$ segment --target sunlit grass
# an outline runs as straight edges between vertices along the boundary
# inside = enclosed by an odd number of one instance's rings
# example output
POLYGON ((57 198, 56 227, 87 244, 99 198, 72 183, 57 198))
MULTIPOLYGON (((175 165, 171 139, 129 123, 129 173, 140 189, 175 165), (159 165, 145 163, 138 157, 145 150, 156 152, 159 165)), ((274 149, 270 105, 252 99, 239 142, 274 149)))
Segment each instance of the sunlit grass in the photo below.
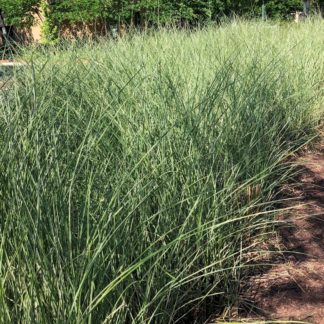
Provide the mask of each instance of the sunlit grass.
POLYGON ((162 31, 149 35, 138 35, 118 41, 110 41, 26 52, 28 66, 16 73, 12 88, 2 93, 0 105, 0 226, 1 236, 0 259, 0 320, 4 323, 171 323, 179 321, 203 321, 205 315, 235 301, 241 271, 245 266, 244 255, 253 248, 254 238, 271 223, 271 201, 275 189, 289 176, 289 167, 282 163, 295 149, 310 140, 316 133, 323 107, 324 58, 323 51, 323 22, 317 21, 295 26, 252 23, 233 24, 192 33, 177 31, 162 31))

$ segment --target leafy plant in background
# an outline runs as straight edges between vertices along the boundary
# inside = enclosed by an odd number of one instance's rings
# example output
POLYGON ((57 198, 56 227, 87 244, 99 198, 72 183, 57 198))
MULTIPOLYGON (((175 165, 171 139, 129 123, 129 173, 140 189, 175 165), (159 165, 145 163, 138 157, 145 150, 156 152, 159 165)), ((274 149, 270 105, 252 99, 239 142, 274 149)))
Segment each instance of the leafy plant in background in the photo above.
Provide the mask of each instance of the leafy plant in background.
POLYGON ((33 15, 38 13, 39 11, 40 0, 0 0, 0 9, 5 15, 7 25, 20 26, 28 26, 32 25, 34 19, 33 15))
POLYGON ((303 1, 297 0, 285 0, 284 2, 279 0, 265 0, 264 3, 266 4, 267 12, 271 18, 288 18, 290 14, 291 13, 295 11, 302 11, 303 9, 303 1))
POLYGON ((56 1, 50 4, 52 14, 58 22, 67 22, 71 23, 80 22, 90 22, 99 19, 108 18, 108 13, 112 6, 112 0, 91 0, 93 1, 85 0, 76 0, 72 1, 68 0, 63 0, 59 1, 56 1))
MULTIPOLYGON (((34 14, 39 12, 40 6, 48 6, 46 17, 51 21, 44 28, 47 34, 52 32, 56 34, 55 26, 59 27, 62 24, 70 24, 82 22, 89 23, 100 20, 108 24, 120 23, 121 22, 131 25, 148 25, 172 24, 182 22, 190 24, 209 21, 211 19, 216 19, 225 15, 227 16, 235 14, 248 17, 260 17, 262 3, 266 5, 269 16, 275 18, 287 18, 292 11, 303 9, 304 0, 242 0, 238 1, 230 0, 90 0, 58 0, 54 1, 50 0, 0 0, 0 8, 5 15, 8 23, 15 26, 28 26, 32 24, 34 14)), ((319 0, 315 0, 311 2, 313 8, 320 8, 324 4, 319 0)))
POLYGON ((47 0, 41 0, 40 5, 40 7, 41 11, 45 18, 41 26, 43 36, 42 40, 42 44, 53 45, 59 40, 59 31, 55 18, 52 14, 52 8, 48 2, 47 0))

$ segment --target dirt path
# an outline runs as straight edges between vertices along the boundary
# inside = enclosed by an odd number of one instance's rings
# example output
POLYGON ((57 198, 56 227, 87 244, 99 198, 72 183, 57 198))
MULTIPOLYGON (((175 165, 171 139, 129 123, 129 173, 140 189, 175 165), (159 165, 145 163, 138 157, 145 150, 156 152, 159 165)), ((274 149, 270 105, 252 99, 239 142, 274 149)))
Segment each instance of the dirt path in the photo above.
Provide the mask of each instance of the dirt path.
POLYGON ((241 315, 242 317, 246 316, 246 309, 249 309, 248 318, 271 320, 301 321, 316 324, 324 324, 324 139, 314 152, 307 152, 297 160, 302 170, 298 183, 294 187, 289 189, 291 195, 294 199, 290 204, 294 209, 282 217, 290 223, 279 231, 279 237, 280 243, 287 252, 283 253, 283 257, 276 260, 276 264, 266 271, 249 279, 243 289, 242 303, 245 309, 241 315))

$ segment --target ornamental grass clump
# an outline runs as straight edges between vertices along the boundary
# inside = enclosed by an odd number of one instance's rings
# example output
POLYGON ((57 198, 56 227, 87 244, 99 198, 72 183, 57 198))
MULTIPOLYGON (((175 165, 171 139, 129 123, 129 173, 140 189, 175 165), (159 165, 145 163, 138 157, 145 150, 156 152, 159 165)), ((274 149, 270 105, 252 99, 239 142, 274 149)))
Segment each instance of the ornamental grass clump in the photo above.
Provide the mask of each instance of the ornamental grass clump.
POLYGON ((1 235, 0 258, 0 320, 4 323, 165 323, 203 321, 210 314, 236 301, 240 277, 246 267, 246 256, 271 228, 273 217, 272 201, 275 190, 290 175, 291 167, 283 163, 292 152, 315 136, 320 120, 323 106, 324 55, 321 33, 324 22, 316 21, 297 26, 254 23, 229 24, 219 28, 208 28, 192 33, 162 30, 151 35, 138 35, 115 42, 107 40, 76 46, 25 52, 27 66, 15 73, 10 91, 2 91, 0 106, 0 227, 1 235))

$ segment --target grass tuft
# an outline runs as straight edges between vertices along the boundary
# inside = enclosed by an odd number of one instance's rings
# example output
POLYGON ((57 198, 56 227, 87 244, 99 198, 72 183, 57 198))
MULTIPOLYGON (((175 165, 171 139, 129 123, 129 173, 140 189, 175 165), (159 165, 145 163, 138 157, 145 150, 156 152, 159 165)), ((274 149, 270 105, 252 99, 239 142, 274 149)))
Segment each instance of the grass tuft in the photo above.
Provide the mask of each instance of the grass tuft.
POLYGON ((283 163, 288 156, 314 136, 323 112, 324 61, 322 35, 323 21, 314 21, 297 26, 254 23, 227 24, 219 28, 209 28, 189 34, 184 31, 164 30, 148 35, 136 35, 128 39, 71 45, 66 48, 26 51, 27 66, 15 73, 10 88, 2 91, 0 105, 0 322, 7 323, 172 323, 184 321, 203 321, 207 315, 235 301, 245 254, 254 247, 253 237, 268 226, 273 215, 270 202, 276 189, 289 175, 290 167, 283 163))

